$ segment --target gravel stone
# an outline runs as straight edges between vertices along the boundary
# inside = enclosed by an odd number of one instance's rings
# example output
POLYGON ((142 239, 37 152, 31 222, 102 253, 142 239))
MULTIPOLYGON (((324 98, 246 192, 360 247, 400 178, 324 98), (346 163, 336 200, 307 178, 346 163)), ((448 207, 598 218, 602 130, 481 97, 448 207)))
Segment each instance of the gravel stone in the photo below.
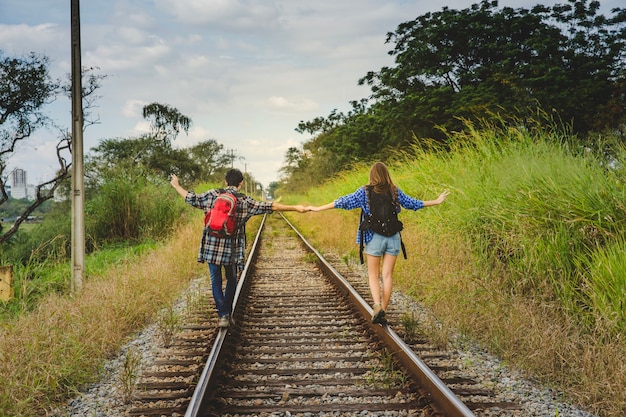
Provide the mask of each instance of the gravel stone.
MULTIPOLYGON (((491 410, 484 412, 476 412, 477 417, 505 416, 542 417, 598 417, 566 402, 564 395, 523 376, 520 372, 510 369, 502 361, 486 352, 478 346, 467 341, 457 342, 452 334, 450 344, 453 350, 452 357, 456 365, 477 381, 480 387, 491 389, 497 393, 500 401, 514 401, 521 405, 521 410, 491 410)), ((137 333, 120 351, 119 355, 106 363, 102 377, 98 382, 85 388, 83 392, 67 402, 65 406, 51 411, 50 417, 81 417, 85 416, 104 417, 128 416, 130 406, 124 402, 120 382, 120 374, 126 353, 132 348, 137 349, 141 354, 141 370, 149 369, 161 346, 156 335, 156 325, 152 324, 137 333)), ((417 303, 396 291, 392 297, 392 304, 399 309, 414 314, 419 319, 429 316, 429 312, 417 303)), ((206 277, 200 277, 192 282, 187 291, 205 291, 210 295, 210 283, 206 277)), ((182 294, 175 307, 183 309, 188 298, 182 294)), ((366 271, 359 272, 367 279, 366 271)), ((371 415, 366 411, 360 414, 366 416, 371 415)), ((351 271, 359 268, 352 266, 351 271)), ((313 416, 309 413, 302 416, 313 416)))

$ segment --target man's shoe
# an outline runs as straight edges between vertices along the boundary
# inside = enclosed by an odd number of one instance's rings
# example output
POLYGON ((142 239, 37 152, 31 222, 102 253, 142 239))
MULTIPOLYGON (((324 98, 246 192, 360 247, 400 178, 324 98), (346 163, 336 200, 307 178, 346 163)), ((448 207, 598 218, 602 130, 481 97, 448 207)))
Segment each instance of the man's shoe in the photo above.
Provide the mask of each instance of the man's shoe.
POLYGON ((385 313, 384 311, 379 304, 375 304, 374 307, 372 319, 372 323, 375 324, 386 322, 385 318, 384 320, 385 313))
POLYGON ((230 320, 228 315, 226 315, 219 318, 218 326, 221 328, 228 328, 230 324, 230 320))

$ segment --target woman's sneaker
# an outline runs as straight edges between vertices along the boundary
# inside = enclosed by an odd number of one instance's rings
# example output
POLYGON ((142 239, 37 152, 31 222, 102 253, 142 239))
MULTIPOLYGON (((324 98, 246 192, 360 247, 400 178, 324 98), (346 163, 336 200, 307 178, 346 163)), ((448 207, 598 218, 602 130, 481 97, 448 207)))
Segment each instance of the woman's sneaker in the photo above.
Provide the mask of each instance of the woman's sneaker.
POLYGON ((372 323, 375 324, 382 324, 386 323, 385 315, 385 311, 383 310, 379 304, 375 304, 374 307, 372 319, 372 323))

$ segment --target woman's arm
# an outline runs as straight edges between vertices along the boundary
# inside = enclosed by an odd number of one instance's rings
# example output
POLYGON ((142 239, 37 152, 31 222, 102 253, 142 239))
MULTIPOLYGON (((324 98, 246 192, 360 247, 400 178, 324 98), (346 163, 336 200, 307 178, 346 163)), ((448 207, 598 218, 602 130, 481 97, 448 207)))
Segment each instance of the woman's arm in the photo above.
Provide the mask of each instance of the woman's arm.
POLYGON ((312 211, 316 212, 323 211, 329 209, 335 208, 335 204, 334 201, 332 202, 322 206, 308 206, 307 209, 308 211, 312 211))
POLYGON ((424 201, 423 203, 425 208, 426 207, 437 205, 443 203, 448 195, 450 194, 450 192, 446 190, 447 191, 442 192, 436 200, 432 200, 424 201))

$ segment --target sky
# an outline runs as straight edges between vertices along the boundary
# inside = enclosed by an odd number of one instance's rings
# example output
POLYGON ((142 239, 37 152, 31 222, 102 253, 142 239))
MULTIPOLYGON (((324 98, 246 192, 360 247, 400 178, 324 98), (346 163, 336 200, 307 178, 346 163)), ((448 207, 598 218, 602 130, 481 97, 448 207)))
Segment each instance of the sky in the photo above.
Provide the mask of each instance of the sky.
MULTIPOLYGON (((464 9, 479 1, 461 0, 433 1, 419 0, 114 0, 80 1, 81 59, 83 67, 96 67, 105 78, 98 93, 97 107, 91 110, 99 123, 87 127, 83 136, 85 155, 103 139, 136 137, 149 130, 141 114, 144 105, 155 102, 173 107, 193 121, 188 134, 181 133, 172 145, 181 149, 212 138, 236 155, 235 167, 249 173, 265 187, 278 180, 286 151, 291 147, 298 147, 312 137, 295 132, 299 122, 327 116, 335 109, 343 113, 350 110, 350 102, 370 96, 369 87, 357 84, 368 72, 395 65, 388 53, 394 45, 385 44, 386 34, 395 30, 399 24, 444 7, 464 9)), ((66 79, 71 70, 70 0, 0 0, 0 50, 3 56, 24 57, 32 52, 49 57, 51 76, 66 79)), ((57 131, 39 130, 20 146, 7 163, 7 173, 16 168, 26 169, 29 184, 50 178, 58 166, 55 150, 58 139, 57 131)), ((69 100, 58 100, 46 107, 46 113, 57 123, 71 130, 71 104, 69 100)), ((529 8, 538 3, 549 5, 566 1, 500 0, 499 7, 529 8)), ((601 0, 601 12, 608 16, 612 7, 623 7, 622 0, 601 0)))

